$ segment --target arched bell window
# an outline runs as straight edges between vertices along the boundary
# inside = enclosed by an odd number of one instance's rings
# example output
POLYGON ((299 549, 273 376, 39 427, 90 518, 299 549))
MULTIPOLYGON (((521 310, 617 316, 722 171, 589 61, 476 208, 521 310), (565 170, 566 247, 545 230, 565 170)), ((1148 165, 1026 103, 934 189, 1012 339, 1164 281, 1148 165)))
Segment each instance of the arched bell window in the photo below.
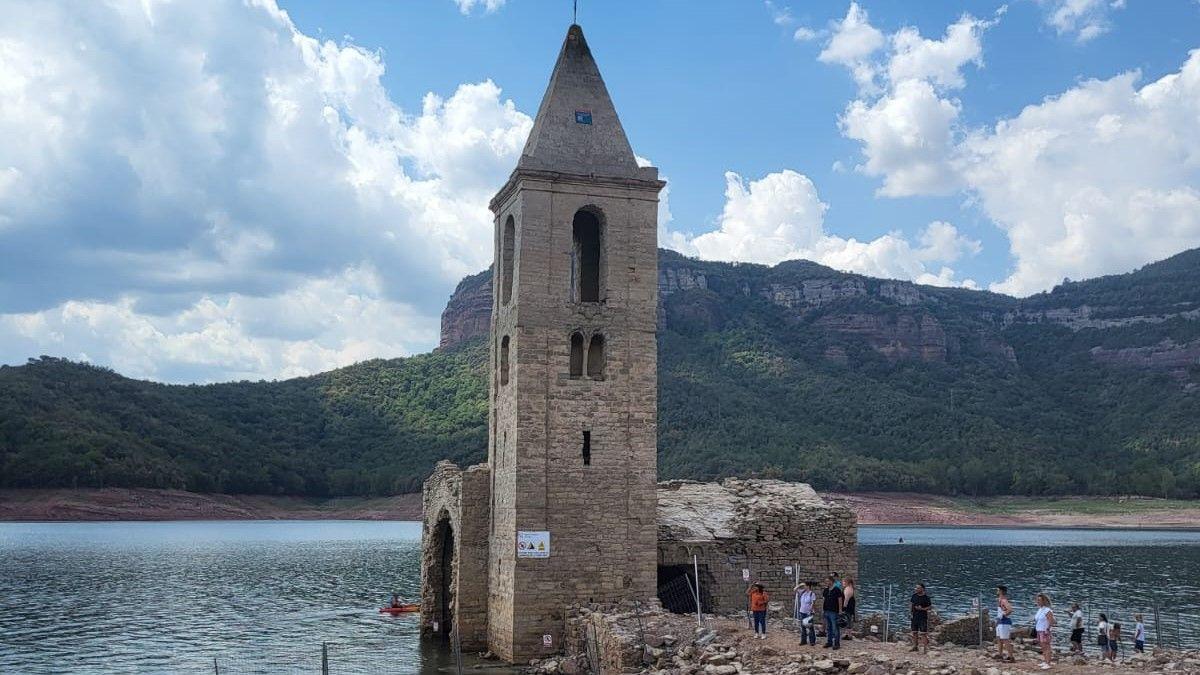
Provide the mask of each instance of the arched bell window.
POLYGON ((501 299, 503 305, 508 305, 511 299, 513 286, 515 243, 515 219, 510 215, 506 220, 502 230, 500 279, 501 285, 501 299))
POLYGON ((500 385, 507 385, 509 381, 510 358, 509 354, 510 350, 510 341, 509 336, 504 336, 501 341, 500 352, 500 361, 499 365, 500 373, 500 385))
POLYGON ((574 378, 578 378, 583 375, 584 363, 584 339, 581 333, 576 332, 571 335, 570 342, 570 377, 574 378))
POLYGON ((598 379, 603 378, 604 374, 605 360, 605 342, 604 335, 597 334, 592 336, 587 352, 587 373, 589 377, 598 379))
POLYGON ((597 302, 601 301, 602 283, 603 242, 601 222, 596 213, 587 209, 578 210, 573 219, 573 242, 572 261, 573 297, 578 302, 597 302))

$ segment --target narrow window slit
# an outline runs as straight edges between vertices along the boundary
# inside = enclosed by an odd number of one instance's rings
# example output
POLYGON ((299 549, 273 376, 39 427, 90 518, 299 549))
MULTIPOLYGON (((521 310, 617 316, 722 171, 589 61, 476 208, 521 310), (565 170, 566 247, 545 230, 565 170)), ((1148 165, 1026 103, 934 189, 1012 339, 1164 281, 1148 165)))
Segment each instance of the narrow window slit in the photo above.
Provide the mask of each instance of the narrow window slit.
POLYGON ((590 466, 591 460, 591 432, 588 430, 583 430, 583 439, 582 450, 583 464, 586 466, 590 466))

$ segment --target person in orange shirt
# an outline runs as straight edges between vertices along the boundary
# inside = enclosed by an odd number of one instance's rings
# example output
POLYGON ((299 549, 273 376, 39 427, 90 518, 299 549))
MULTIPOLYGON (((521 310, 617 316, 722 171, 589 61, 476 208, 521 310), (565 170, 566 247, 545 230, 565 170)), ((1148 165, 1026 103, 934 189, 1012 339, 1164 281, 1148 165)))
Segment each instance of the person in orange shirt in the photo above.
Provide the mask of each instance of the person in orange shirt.
POLYGON ((751 585, 747 591, 750 601, 750 607, 753 618, 753 624, 756 637, 760 639, 766 639, 766 627, 769 596, 761 584, 756 583, 751 585))

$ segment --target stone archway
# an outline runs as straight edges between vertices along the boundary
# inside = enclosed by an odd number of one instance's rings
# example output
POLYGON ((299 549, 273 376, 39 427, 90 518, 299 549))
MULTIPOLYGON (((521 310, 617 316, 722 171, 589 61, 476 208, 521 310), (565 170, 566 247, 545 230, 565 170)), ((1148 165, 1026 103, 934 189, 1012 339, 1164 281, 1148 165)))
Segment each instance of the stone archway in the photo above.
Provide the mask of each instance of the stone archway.
POLYGON ((457 565, 455 531, 448 514, 443 511, 433 529, 427 552, 430 558, 427 573, 428 590, 432 595, 431 616, 425 621, 435 635, 449 637, 454 627, 457 595, 457 565))

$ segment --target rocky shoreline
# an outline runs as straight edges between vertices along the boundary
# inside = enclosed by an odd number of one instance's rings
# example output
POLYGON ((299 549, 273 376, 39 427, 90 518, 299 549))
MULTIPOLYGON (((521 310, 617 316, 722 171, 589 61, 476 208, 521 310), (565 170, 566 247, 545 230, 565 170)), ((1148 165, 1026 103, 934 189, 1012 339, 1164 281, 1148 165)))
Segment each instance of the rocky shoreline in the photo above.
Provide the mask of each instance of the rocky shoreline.
MULTIPOLYGON (((844 639, 840 651, 799 645, 798 632, 785 620, 772 622, 768 638, 760 640, 748 629, 745 617, 708 617, 704 627, 697 627, 695 616, 669 614, 657 608, 577 608, 569 615, 564 655, 529 663, 525 672, 534 675, 571 675, 596 672, 589 664, 597 661, 600 673, 641 673, 649 675, 731 675, 752 674, 803 675, 1015 675, 1040 671, 1040 655, 1034 639, 1016 638, 1016 660, 1001 661, 992 642, 982 648, 952 644, 954 636, 934 631, 928 652, 912 653, 901 632, 898 643, 880 641, 878 632, 864 631, 853 639, 844 639)), ((1161 675, 1200 673, 1200 651, 1157 650, 1143 654, 1126 654, 1115 663, 1103 662, 1095 654, 1085 657, 1057 652, 1051 671, 1085 675, 1104 673, 1155 673, 1161 675)))

